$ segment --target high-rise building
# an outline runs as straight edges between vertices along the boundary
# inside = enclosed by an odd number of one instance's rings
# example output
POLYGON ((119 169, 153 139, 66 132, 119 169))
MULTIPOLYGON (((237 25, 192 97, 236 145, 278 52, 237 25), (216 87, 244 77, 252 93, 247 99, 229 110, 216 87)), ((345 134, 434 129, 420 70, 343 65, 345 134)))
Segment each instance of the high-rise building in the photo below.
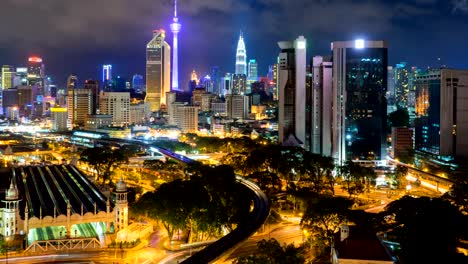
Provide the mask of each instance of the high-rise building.
POLYGON ((90 89, 92 92, 92 107, 93 111, 92 113, 93 115, 98 113, 99 105, 99 82, 96 80, 85 80, 84 88, 86 89, 90 89))
POLYGON ((145 101, 150 104, 150 109, 152 112, 156 112, 160 110, 162 104, 166 101, 165 98, 166 92, 170 92, 170 46, 165 40, 165 30, 153 30, 153 37, 147 45, 146 56, 146 96, 145 101))
POLYGON ((247 90, 247 84, 246 75, 244 74, 234 74, 232 77, 232 87, 231 94, 236 95, 242 95, 246 94, 247 90))
POLYGON ((145 90, 144 79, 143 81, 143 76, 138 74, 134 74, 132 78, 132 85, 131 85, 133 89, 137 92, 141 92, 145 90))
POLYGON ((361 39, 354 41, 341 41, 332 43, 333 59, 333 107, 332 156, 338 163, 349 159, 381 160, 386 158, 386 146, 387 106, 385 97, 386 93, 387 71, 387 44, 383 41, 367 41, 361 39))
POLYGON ((408 102, 407 104, 408 99, 409 89, 408 83, 409 79, 409 72, 407 68, 406 62, 402 62, 395 65, 394 70, 394 80, 395 102, 397 106, 403 108, 407 108, 408 106, 408 102))
POLYGON ((396 110, 395 95, 395 70, 393 66, 388 66, 387 69, 387 91, 386 95, 387 103, 387 113, 390 113, 396 110))
POLYGON ((27 85, 28 81, 27 78, 27 74, 28 70, 27 67, 17 67, 16 70, 16 74, 15 74, 13 87, 15 87, 21 85, 27 85))
POLYGON ((181 24, 177 21, 179 20, 177 16, 177 0, 174 0, 174 12, 173 23, 170 24, 170 28, 172 33, 173 33, 173 58, 172 79, 172 90, 175 91, 179 91, 178 78, 178 32, 179 34, 181 28, 181 24))
POLYGON ((176 125, 176 120, 175 111, 176 109, 174 105, 176 103, 176 99, 177 95, 175 92, 167 92, 166 95, 166 102, 167 110, 169 117, 168 121, 169 125, 176 125))
POLYGON ((242 119, 246 119, 248 114, 249 109, 248 108, 248 97, 243 95, 237 95, 233 94, 235 95, 226 95, 226 110, 228 118, 242 119))
POLYGON ((316 56, 312 58, 311 81, 311 85, 310 90, 307 91, 307 96, 306 125, 306 137, 305 148, 313 153, 320 154, 326 156, 331 156, 331 145, 332 123, 332 62, 328 59, 321 56, 316 56))
POLYGON ((254 59, 250 59, 248 65, 248 80, 250 80, 252 82, 258 81, 258 64, 256 60, 254 59))
POLYGON ((104 86, 106 86, 112 79, 112 65, 110 64, 106 64, 102 66, 102 76, 101 80, 104 86))
POLYGON ((14 88, 14 84, 13 80, 16 73, 14 67, 9 65, 3 65, 1 69, 1 86, 2 90, 5 89, 14 88))
POLYGON ((43 80, 45 76, 45 69, 42 58, 38 57, 29 57, 28 60, 27 77, 29 86, 30 85, 37 85, 42 87, 43 85, 43 80))
POLYGON ((68 116, 67 112, 67 108, 63 107, 53 107, 51 108, 50 109, 51 113, 53 122, 52 130, 58 132, 68 131, 67 130, 67 120, 68 116))
MULTIPOLYGON (((400 159, 405 156, 409 156, 410 152, 414 150, 414 128, 400 127, 392 127, 391 137, 392 137, 391 143, 392 147, 391 152, 391 157, 395 159, 400 159)), ((407 162, 406 160, 402 162, 407 162)))
POLYGON ((130 92, 101 92, 99 97, 100 101, 99 105, 100 113, 107 115, 112 115, 112 126, 128 126, 130 122, 130 92))
POLYGON ((246 59, 247 61, 246 49, 244 41, 242 31, 240 34, 236 51, 236 59, 235 70, 235 74, 242 74, 246 76, 247 74, 247 66, 246 59))
POLYGON ((191 77, 190 79, 191 81, 195 81, 197 86, 199 81, 197 74, 195 70, 194 69, 191 73, 191 77))
POLYGON ((189 106, 185 105, 175 104, 175 116, 176 116, 175 120, 178 127, 184 132, 197 132, 198 130, 198 108, 200 107, 193 106, 189 106))
POLYGON ((93 95, 91 89, 69 89, 68 92, 67 103, 67 107, 69 126, 73 128, 76 127, 84 126, 87 116, 90 115, 94 112, 93 105, 93 95))
POLYGON ((67 79, 67 88, 70 92, 70 90, 77 89, 78 87, 78 80, 77 76, 72 74, 73 75, 69 75, 69 77, 67 79))
POLYGON ((228 94, 232 94, 232 77, 231 73, 226 73, 224 77, 221 78, 221 85, 220 90, 221 90, 220 94, 223 96, 227 95, 228 94))
POLYGON ((221 93, 220 90, 220 76, 219 67, 217 66, 215 66, 211 68, 211 80, 213 88, 212 91, 213 89, 212 93, 219 95, 221 93))
POLYGON ((303 146, 306 139, 306 62, 306 40, 303 36, 299 36, 295 41, 286 41, 278 42, 281 51, 278 57, 278 80, 277 85, 279 92, 279 115, 278 119, 279 123, 279 135, 278 140, 280 144, 289 145, 303 146))
POLYGON ((415 108, 416 112, 415 127, 415 150, 426 153, 443 160, 450 160, 454 158, 468 158, 468 137, 466 131, 468 131, 468 115, 466 114, 468 103, 468 70, 440 69, 432 69, 424 72, 420 72, 416 78, 414 84, 416 88, 416 103, 415 108))

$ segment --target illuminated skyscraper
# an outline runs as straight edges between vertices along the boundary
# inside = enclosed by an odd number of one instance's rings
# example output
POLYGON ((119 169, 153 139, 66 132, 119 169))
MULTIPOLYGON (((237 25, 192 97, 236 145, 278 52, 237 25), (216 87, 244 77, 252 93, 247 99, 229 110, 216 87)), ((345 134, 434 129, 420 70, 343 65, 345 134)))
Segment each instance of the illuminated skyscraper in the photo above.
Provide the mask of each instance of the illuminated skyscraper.
POLYGON ((42 81, 45 75, 45 69, 42 58, 38 57, 29 57, 28 60, 28 67, 27 72, 28 84, 30 85, 34 85, 38 83, 42 85, 42 81))
POLYGON ((161 29, 159 30, 154 30, 152 40, 147 44, 146 57, 147 61, 146 66, 146 96, 145 101, 150 104, 150 110, 153 112, 159 111, 161 107, 161 104, 165 103, 165 93, 170 91, 170 46, 165 40, 165 31, 161 29))
POLYGON ((246 58, 247 58, 246 54, 246 50, 244 41, 243 36, 241 31, 240 36, 238 42, 236 53, 236 59, 235 70, 235 74, 242 74, 246 75, 247 74, 246 67, 247 69, 246 58))
POLYGON ((15 69, 13 66, 7 65, 3 65, 1 69, 1 79, 2 89, 6 89, 13 88, 13 80, 15 73, 15 69))
POLYGON ((144 91, 144 83, 143 76, 138 74, 134 74, 132 78, 132 88, 136 91, 144 91))
POLYGON ((250 59, 248 65, 248 80, 251 80, 249 81, 254 82, 258 80, 258 64, 256 60, 254 59, 250 59))
POLYGON ((170 28, 172 33, 173 33, 173 58, 172 79, 172 89, 173 91, 177 91, 179 90, 178 81, 178 32, 179 34, 181 28, 181 24, 178 22, 177 11, 177 0, 174 0, 174 12, 173 23, 170 24, 170 28))
POLYGON ((306 135, 306 116, 305 112, 306 108, 306 40, 303 36, 299 36, 295 41, 286 41, 278 42, 281 52, 278 57, 278 79, 279 101, 279 143, 286 145, 304 146, 306 135))
POLYGON ((354 41, 340 41, 332 43, 333 59, 333 87, 332 94, 333 98, 332 133, 332 156, 338 163, 350 159, 369 160, 381 160, 386 158, 386 146, 387 106, 385 97, 387 88, 387 45, 385 41, 366 41, 361 39, 354 41))
POLYGON ((398 107, 407 108, 408 104, 407 102, 409 90, 408 82, 409 80, 409 72, 407 67, 406 62, 402 62, 395 65, 394 70, 394 82, 395 102, 398 107))
POLYGON ((112 79, 112 65, 108 64, 102 66, 102 82, 104 85, 112 79))
POLYGON ((191 79, 189 80, 194 81, 195 81, 195 82, 198 86, 199 80, 195 70, 193 70, 191 74, 191 79))

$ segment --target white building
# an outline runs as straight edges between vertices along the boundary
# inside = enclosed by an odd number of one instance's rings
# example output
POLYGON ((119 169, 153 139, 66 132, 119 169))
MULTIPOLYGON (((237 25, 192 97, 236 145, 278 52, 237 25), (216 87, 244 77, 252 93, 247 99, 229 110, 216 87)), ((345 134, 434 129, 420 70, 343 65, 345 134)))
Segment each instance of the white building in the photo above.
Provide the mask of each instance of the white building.
POLYGON ((51 108, 50 108, 53 121, 52 129, 55 131, 60 132, 66 131, 68 130, 67 125, 67 119, 68 117, 67 108, 61 107, 53 107, 51 108))
POLYGON ((175 112, 177 126, 184 132, 197 132, 198 130, 198 111, 199 107, 193 106, 179 105, 175 105, 175 112))
POLYGON ((87 116, 93 114, 93 97, 91 89, 72 89, 68 91, 67 103, 67 107, 68 117, 69 126, 73 128, 74 127, 84 126, 87 116))
POLYGON ((245 119, 247 118, 249 110, 248 107, 248 97, 243 95, 226 95, 226 108, 227 116, 228 118, 245 119))
POLYGON ((295 140, 297 145, 303 145, 306 140, 306 63, 306 40, 303 36, 299 36, 295 41, 286 41, 278 42, 281 52, 278 57, 278 80, 277 85, 279 92, 279 143, 282 143, 291 138, 295 140))
POLYGON ((125 126, 129 125, 130 121, 130 93, 126 92, 100 92, 100 113, 103 114, 112 115, 112 126, 125 126))

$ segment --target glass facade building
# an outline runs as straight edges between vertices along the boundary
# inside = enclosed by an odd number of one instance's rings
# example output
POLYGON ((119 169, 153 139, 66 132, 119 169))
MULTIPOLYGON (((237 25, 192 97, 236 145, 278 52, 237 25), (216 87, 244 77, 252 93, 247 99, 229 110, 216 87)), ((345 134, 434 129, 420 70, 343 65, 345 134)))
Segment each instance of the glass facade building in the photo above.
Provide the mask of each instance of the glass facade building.
POLYGON ((332 42, 333 54, 333 107, 332 156, 341 161, 350 159, 367 160, 381 160, 387 158, 386 145, 387 105, 386 101, 387 81, 387 47, 385 41, 362 41, 332 42))

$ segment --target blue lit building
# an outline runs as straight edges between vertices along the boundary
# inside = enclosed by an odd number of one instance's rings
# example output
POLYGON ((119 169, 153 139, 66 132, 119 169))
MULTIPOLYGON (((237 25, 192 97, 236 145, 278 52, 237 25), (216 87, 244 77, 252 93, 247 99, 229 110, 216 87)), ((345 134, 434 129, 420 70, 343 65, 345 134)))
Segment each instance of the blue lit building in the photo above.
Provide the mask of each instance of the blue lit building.
POLYGON ((381 160, 387 158, 386 146, 387 106, 386 100, 387 82, 387 59, 388 55, 387 44, 383 41, 375 41, 355 40, 357 41, 332 42, 333 58, 333 86, 332 90, 333 100, 332 129, 332 157, 339 162, 346 160, 381 160))

